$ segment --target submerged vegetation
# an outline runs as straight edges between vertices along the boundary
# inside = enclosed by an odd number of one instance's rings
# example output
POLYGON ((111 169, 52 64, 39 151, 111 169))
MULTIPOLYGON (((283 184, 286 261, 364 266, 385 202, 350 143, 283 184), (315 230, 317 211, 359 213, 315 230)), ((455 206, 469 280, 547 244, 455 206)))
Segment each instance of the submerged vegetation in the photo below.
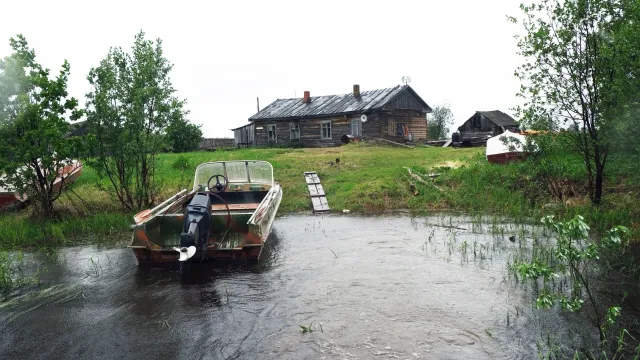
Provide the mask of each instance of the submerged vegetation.
POLYGON ((26 285, 34 283, 36 279, 24 275, 24 257, 22 252, 9 253, 5 251, 0 251, 0 300, 11 291, 26 285))
POLYGON ((637 277, 640 265, 632 263, 619 264, 627 258, 625 254, 629 252, 629 229, 623 226, 617 226, 609 230, 597 241, 590 239, 589 227, 579 215, 568 221, 558 221, 552 216, 547 216, 542 219, 543 226, 555 239, 554 243, 534 241, 532 251, 517 256, 510 268, 517 281, 530 282, 535 286, 537 294, 535 302, 538 309, 549 309, 557 305, 564 311, 577 312, 584 310, 585 317, 593 324, 599 336, 600 347, 605 353, 614 354, 612 358, 622 358, 626 355, 640 350, 638 343, 624 326, 617 323, 623 309, 622 304, 628 295, 627 291, 620 291, 625 285, 616 287, 611 284, 607 288, 608 295, 604 297, 602 289, 598 289, 597 281, 607 276, 607 272, 622 266, 629 268, 624 272, 637 277), (629 342, 625 343, 625 336, 629 342))

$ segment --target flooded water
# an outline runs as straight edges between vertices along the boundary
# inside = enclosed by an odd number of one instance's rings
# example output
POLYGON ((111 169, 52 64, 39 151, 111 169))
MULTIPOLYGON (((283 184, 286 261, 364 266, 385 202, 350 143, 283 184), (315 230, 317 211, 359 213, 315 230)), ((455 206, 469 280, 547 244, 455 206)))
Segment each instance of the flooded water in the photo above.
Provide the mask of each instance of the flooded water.
POLYGON ((123 248, 101 249, 82 247, 64 249, 46 259, 35 253, 30 260, 41 270, 42 290, 30 297, 19 298, 0 309, 0 358, 119 358, 252 359, 522 359, 537 358, 537 343, 546 336, 540 330, 542 323, 550 322, 561 328, 563 320, 551 311, 536 317, 530 317, 532 300, 520 287, 511 285, 505 267, 512 253, 520 244, 507 239, 522 229, 504 224, 500 231, 479 228, 461 218, 359 217, 335 216, 293 216, 276 219, 273 232, 258 264, 196 268, 193 281, 181 282, 176 270, 139 268, 131 251, 123 248), (304 334, 300 325, 313 329, 304 334))

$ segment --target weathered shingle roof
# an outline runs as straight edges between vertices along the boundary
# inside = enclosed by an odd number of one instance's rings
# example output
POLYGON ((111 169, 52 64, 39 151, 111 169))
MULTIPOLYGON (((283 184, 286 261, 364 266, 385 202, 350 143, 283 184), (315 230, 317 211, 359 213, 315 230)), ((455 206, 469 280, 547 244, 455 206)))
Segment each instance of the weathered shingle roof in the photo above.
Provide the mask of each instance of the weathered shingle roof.
POLYGON ((399 94, 406 90, 410 91, 427 109, 431 108, 420 98, 410 86, 406 85, 400 85, 395 87, 383 89, 366 91, 362 91, 359 98, 354 97, 353 93, 346 94, 311 97, 311 100, 309 104, 304 103, 302 98, 282 99, 278 99, 254 115, 249 118, 249 121, 269 119, 279 119, 312 117, 327 116, 341 114, 345 114, 362 113, 382 107, 399 94))
POLYGON ((492 111, 476 111, 481 114, 490 120, 490 121, 499 126, 517 126, 518 124, 512 117, 498 110, 492 111))

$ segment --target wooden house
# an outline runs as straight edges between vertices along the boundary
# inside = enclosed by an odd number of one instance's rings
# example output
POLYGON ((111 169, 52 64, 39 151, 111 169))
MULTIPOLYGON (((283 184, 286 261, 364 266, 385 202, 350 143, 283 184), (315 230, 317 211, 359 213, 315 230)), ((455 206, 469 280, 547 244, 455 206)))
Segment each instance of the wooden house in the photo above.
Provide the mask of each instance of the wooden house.
POLYGON ((491 137, 501 134, 506 130, 517 132, 519 131, 519 125, 512 117, 501 111, 495 110, 493 111, 478 111, 472 116, 462 125, 458 129, 460 136, 460 142, 464 145, 482 145, 486 144, 486 140, 491 137))
POLYGON ((236 146, 262 146, 272 144, 298 143, 306 147, 327 147, 340 145, 342 136, 346 134, 361 138, 381 138, 393 141, 424 141, 427 137, 427 123, 426 114, 432 111, 425 101, 408 85, 384 89, 360 92, 359 85, 354 85, 352 92, 348 94, 311 97, 309 91, 304 91, 304 98, 278 99, 249 118, 249 124, 233 129, 236 146))

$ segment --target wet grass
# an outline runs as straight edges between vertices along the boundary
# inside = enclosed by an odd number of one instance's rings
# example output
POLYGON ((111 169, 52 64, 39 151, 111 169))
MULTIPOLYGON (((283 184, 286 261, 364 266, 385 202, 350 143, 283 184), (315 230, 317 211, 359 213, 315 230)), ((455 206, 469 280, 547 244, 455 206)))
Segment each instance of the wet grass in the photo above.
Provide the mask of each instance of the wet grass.
POLYGON ((24 258, 22 252, 15 252, 11 253, 4 251, 0 251, 0 304, 3 298, 11 292, 26 285, 34 284, 37 281, 35 277, 26 276, 24 273, 24 258))
POLYGON ((0 216, 0 248, 8 250, 36 248, 45 248, 59 246, 86 244, 90 243, 95 244, 112 242, 124 235, 131 221, 130 215, 115 212, 113 213, 101 213, 83 217, 69 216, 54 220, 40 221, 31 220, 27 213, 0 216))
MULTIPOLYGON (((582 215, 593 230, 603 232, 617 225, 625 225, 633 229, 635 239, 640 238, 640 208, 634 205, 640 196, 640 163, 628 164, 632 159, 625 157, 614 158, 609 165, 603 202, 599 207, 592 206, 587 195, 583 166, 579 158, 563 158, 564 173, 558 175, 559 180, 567 186, 567 195, 560 201, 554 199, 530 177, 527 161, 505 165, 488 164, 481 152, 467 162, 467 166, 455 169, 442 169, 443 174, 434 181, 436 185, 447 190, 440 198, 445 201, 450 208, 464 211, 473 215, 484 216, 500 215, 507 216, 514 222, 526 222, 551 214, 555 215, 559 218, 571 218, 577 215, 582 215)), ((417 171, 428 171, 418 167, 417 171)), ((434 194, 425 194, 425 198, 434 194)))

